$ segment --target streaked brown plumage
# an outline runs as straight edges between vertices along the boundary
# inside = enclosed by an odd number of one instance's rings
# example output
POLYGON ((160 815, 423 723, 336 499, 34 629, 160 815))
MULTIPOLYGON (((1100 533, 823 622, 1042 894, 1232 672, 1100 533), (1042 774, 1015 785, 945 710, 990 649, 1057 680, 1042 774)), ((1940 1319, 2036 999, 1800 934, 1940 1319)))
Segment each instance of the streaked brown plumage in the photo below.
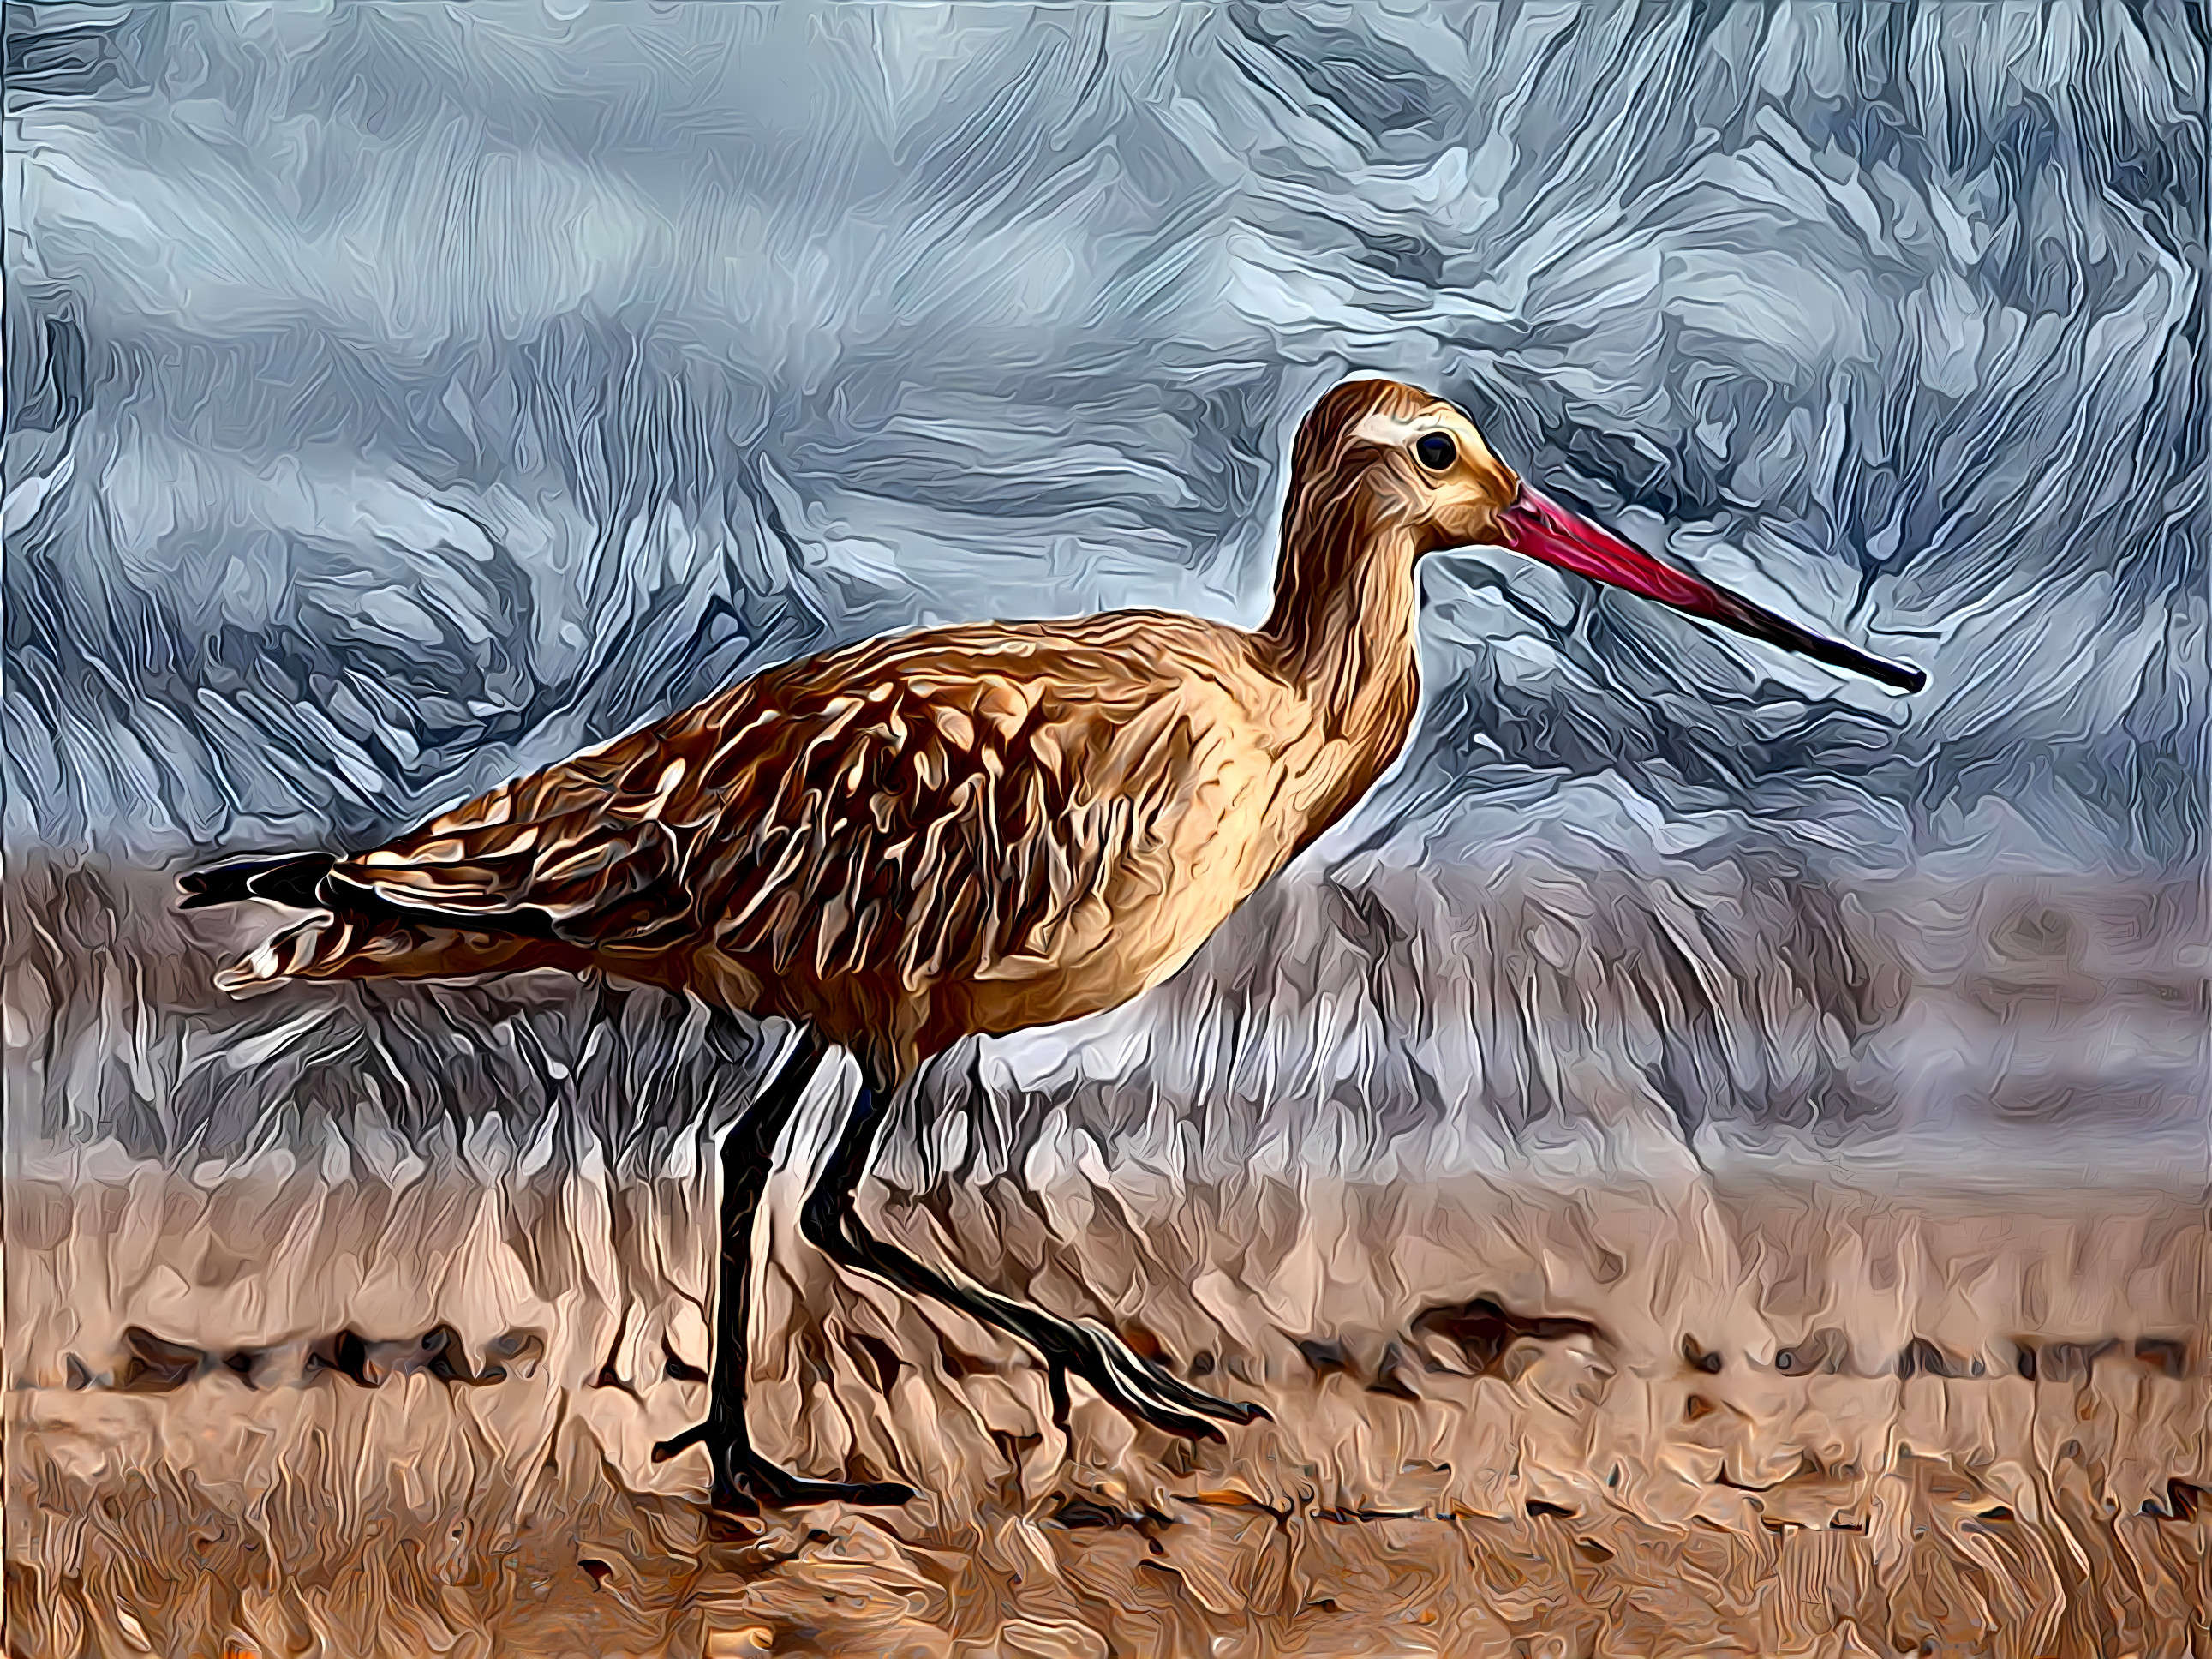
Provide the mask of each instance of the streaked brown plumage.
POLYGON ((439 923, 392 917, 307 922, 234 977, 467 975, 529 966, 586 967, 689 991, 721 1007, 805 1020, 890 1080, 969 1032, 1005 1032, 1109 1007, 1172 971, 1232 907, 1294 851, 1357 757, 1329 750, 1246 635, 1178 616, 1132 612, 1073 623, 945 629, 868 645, 770 672, 667 720, 481 797, 383 848, 336 864, 331 878, 439 923), (542 917, 544 937, 519 939, 496 930, 519 909, 542 917))
MULTIPOLYGON (((224 976, 232 989, 289 978, 470 976, 529 968, 593 969, 691 994, 721 1010, 787 1018, 855 1054, 869 1093, 832 1166, 846 1191, 810 1200, 809 1234, 844 1261, 927 1294, 945 1294, 1025 1339, 1140 1416, 1184 1433, 1254 1414, 1174 1382, 1101 1333, 950 1281, 865 1234, 849 1205, 884 1098, 928 1058, 972 1033, 1006 1033, 1112 1007, 1173 974, 1236 907, 1357 800, 1402 748, 1417 702, 1415 562, 1425 552, 1491 538, 1834 662, 1906 678, 1665 567, 1525 491, 1457 410, 1394 382, 1353 381, 1322 399, 1296 440, 1274 611, 1258 631, 1141 610, 1072 621, 947 627, 871 642, 770 671, 652 726, 493 791, 379 848, 350 856, 231 866, 186 881, 195 903, 260 896, 321 908, 224 976)), ((904 1491, 800 1483, 758 1462, 742 1438, 742 1251, 726 1260, 720 1350, 735 1349, 740 1374, 716 1379, 717 1419, 695 1437, 738 1437, 735 1462, 717 1447, 718 1493, 739 1485, 781 1502, 822 1495, 887 1498, 904 1491)), ((726 1163, 725 1222, 748 1231, 752 1211, 729 1196, 757 1172, 726 1163)))

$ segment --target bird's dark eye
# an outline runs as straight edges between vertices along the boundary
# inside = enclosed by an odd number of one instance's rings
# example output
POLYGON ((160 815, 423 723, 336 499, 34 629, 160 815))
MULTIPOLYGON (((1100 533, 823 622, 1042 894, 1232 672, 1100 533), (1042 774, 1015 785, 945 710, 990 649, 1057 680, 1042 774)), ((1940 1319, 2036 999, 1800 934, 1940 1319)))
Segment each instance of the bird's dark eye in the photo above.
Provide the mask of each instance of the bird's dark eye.
POLYGON ((1439 472, 1451 468, 1457 458, 1456 447, 1450 435, 1439 432, 1432 432, 1420 436, 1413 447, 1419 460, 1427 469, 1439 472))

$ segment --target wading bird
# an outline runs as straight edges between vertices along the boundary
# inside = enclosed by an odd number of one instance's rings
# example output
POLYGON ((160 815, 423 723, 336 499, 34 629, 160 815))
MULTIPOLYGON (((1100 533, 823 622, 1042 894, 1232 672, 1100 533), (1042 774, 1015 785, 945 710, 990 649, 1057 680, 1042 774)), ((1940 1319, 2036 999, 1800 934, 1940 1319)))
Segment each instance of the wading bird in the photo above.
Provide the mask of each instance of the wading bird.
POLYGON ((753 1223, 781 1133, 831 1042, 857 1060, 862 1085, 801 1214, 803 1236, 842 1266, 958 1308, 1039 1352, 1061 1408, 1069 1372, 1135 1419, 1192 1437, 1262 1413, 1188 1386, 1103 1331, 953 1278, 868 1231, 854 1203, 893 1093, 927 1060, 970 1034, 1005 1034, 1112 1008, 1171 975, 1237 906, 1355 803, 1401 751, 1417 707, 1417 561, 1436 550, 1492 543, 1908 691, 1924 677, 1820 636, 1652 557, 1521 483, 1457 408, 1407 386, 1371 379, 1339 386, 1311 410, 1295 439, 1273 612, 1255 632, 1162 611, 1127 611, 1071 621, 951 626, 871 641, 768 671, 684 711, 493 791, 373 850, 234 861, 183 878, 186 907, 258 899, 311 913, 222 976, 231 991, 287 979, 454 978, 533 969, 593 969, 690 994, 719 1010, 793 1021, 799 1045, 723 1142, 715 1346, 707 1420, 655 1449, 658 1459, 702 1443, 712 1457, 715 1504, 902 1503, 908 1487, 800 1479, 755 1451, 745 1419, 753 1223))

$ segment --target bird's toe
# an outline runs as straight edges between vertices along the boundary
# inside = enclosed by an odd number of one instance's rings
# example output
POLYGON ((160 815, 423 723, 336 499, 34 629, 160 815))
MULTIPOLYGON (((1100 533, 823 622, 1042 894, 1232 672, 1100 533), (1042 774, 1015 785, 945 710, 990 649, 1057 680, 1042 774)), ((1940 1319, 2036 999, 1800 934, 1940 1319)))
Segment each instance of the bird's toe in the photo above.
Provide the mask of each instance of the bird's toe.
POLYGON ((1224 1437, 1211 1418, 1238 1410, 1204 1395, 1200 1398, 1224 1408, 1221 1413, 1204 1413, 1198 1401, 1184 1399, 1172 1386, 1174 1380, 1130 1356, 1133 1364, 1102 1367, 1099 1372, 1087 1377, 1103 1397, 1128 1414, 1168 1433, 1191 1439, 1221 1441, 1224 1437))
POLYGON ((916 1490, 895 1481, 851 1482, 815 1480, 794 1474, 765 1458, 710 1419, 655 1445, 651 1452, 653 1462, 665 1462, 693 1445, 706 1445, 714 1469, 708 1507, 719 1511, 742 1514, 837 1503, 868 1507, 896 1507, 913 1500, 916 1490))
POLYGON ((852 1482, 815 1480, 793 1474, 756 1455, 748 1455, 735 1460, 726 1479, 718 1478, 712 1508, 750 1512, 842 1504, 864 1507, 897 1507, 915 1499, 915 1489, 894 1481, 852 1482))
POLYGON ((1223 1437, 1209 1419, 1243 1425, 1267 1415, 1259 1406, 1227 1401, 1188 1384, 1111 1339, 1102 1339, 1097 1346, 1101 1373, 1093 1376, 1094 1384, 1146 1420, 1170 1432, 1218 1441, 1223 1437))
POLYGON ((741 1470, 734 1485, 758 1508, 782 1510, 840 1503, 861 1507, 898 1507, 911 1502, 917 1495, 915 1488, 893 1481, 853 1482, 817 1480, 793 1475, 764 1463, 757 1468, 741 1470))

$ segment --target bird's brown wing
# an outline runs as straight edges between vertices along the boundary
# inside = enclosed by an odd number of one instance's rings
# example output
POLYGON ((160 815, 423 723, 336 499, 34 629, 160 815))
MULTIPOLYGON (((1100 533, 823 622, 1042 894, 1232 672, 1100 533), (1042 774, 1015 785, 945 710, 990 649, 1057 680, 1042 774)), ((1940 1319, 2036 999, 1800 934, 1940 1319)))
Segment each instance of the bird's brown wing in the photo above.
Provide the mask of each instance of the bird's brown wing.
POLYGON ((384 904, 489 929, 541 933, 586 948, 621 927, 614 920, 631 908, 633 927, 676 929, 684 921, 684 845, 676 828, 661 816, 669 802, 657 780, 680 781, 691 761, 664 722, 493 790, 376 850, 338 862, 331 873, 337 883, 365 890, 384 904))
POLYGON ((989 976, 1049 956, 1065 928, 1100 916, 1109 881, 1161 854, 1167 817, 1195 787, 1205 728, 1175 675, 1137 671, 1121 653, 976 629, 951 631, 797 665, 751 681, 698 708, 489 793, 332 872, 389 904, 490 927, 544 928, 564 943, 612 956, 704 945, 822 976, 848 971, 893 972, 907 985, 950 974, 989 976))

